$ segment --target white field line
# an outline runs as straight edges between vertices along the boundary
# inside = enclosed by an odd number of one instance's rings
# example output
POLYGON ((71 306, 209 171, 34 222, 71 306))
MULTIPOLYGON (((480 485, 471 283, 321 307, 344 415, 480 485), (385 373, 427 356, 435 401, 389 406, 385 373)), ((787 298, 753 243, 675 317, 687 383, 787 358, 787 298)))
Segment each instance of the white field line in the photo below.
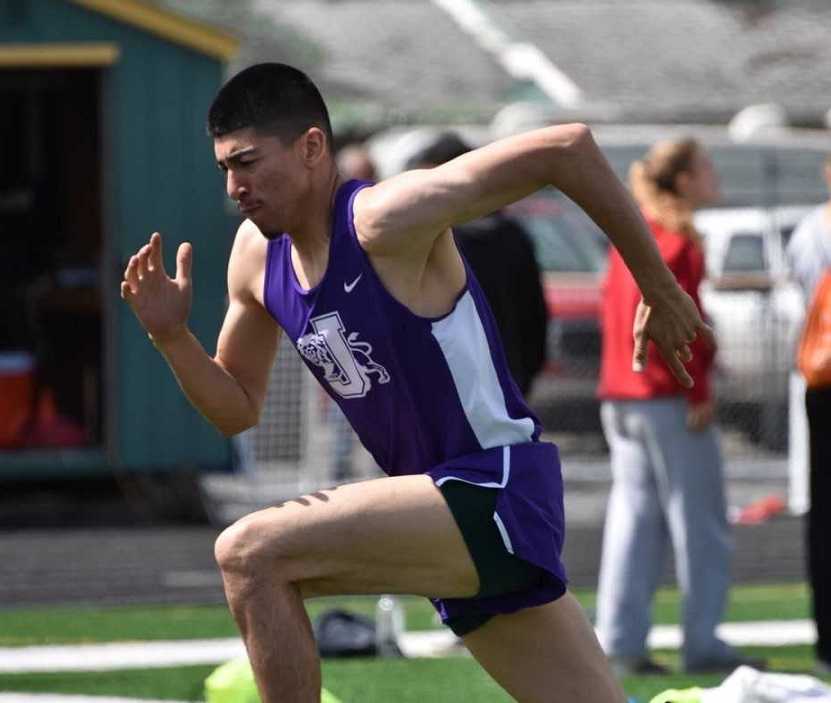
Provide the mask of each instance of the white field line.
MULTIPOLYGON (((60 671, 98 671, 140 668, 154 668, 206 664, 219 664, 245 653, 243 645, 239 638, 152 641, 0 648, 0 673, 30 673, 60 671)), ((782 646, 814 643, 816 634, 813 622, 806 620, 733 623, 719 625, 718 633, 727 642, 736 646, 782 646)), ((448 630, 404 633, 401 643, 402 650, 407 657, 432 657, 463 653, 454 635, 448 630)), ((649 644, 651 648, 676 649, 681 645, 681 632, 677 626, 655 626, 650 633, 649 644)), ((0 703, 6 703, 5 699, 0 698, 0 703)))
POLYGON ((180 666, 221 663, 246 653, 240 638, 219 639, 146 641, 87 644, 38 646, 0 649, 0 672, 95 671, 180 666))
MULTIPOLYGON (((813 621, 804 620, 772 621, 723 623, 717 627, 717 634, 728 643, 735 646, 785 646, 805 644, 813 644, 816 639, 816 630, 813 621)), ((682 640, 679 626, 653 626, 648 639, 650 648, 679 649, 682 640)))

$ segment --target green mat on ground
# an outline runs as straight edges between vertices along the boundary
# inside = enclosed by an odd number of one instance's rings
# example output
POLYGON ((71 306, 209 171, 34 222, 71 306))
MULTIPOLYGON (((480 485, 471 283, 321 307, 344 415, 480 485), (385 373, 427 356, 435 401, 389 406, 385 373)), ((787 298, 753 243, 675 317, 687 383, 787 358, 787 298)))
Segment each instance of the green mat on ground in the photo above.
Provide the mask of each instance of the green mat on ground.
MULTIPOLYGON (((247 657, 243 656, 231 660, 217 667, 205 680, 205 703, 261 703, 256 686, 253 673, 247 657)), ((340 703, 342 702, 324 688, 321 692, 321 703, 340 703)))

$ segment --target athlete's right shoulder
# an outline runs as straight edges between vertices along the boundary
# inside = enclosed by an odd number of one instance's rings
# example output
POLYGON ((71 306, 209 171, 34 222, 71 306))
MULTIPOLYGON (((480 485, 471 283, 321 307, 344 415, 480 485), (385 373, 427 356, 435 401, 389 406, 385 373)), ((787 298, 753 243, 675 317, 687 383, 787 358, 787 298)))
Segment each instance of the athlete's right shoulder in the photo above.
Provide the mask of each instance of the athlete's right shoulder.
POLYGON ((254 222, 249 219, 245 219, 239 226, 236 233, 234 245, 234 249, 241 249, 244 251, 258 252, 267 250, 268 240, 254 222))

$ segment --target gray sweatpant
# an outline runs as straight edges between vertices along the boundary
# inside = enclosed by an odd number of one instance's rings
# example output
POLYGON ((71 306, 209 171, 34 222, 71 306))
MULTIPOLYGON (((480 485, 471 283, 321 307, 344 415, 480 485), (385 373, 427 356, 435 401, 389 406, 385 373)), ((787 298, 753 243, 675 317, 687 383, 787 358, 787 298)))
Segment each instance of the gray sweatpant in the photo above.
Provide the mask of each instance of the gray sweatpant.
POLYGON ((716 637, 714 630, 722 617, 730 578, 729 569, 732 548, 726 518, 722 463, 717 434, 712 426, 701 432, 690 432, 686 426, 687 401, 683 396, 648 400, 603 402, 601 412, 604 432, 611 451, 612 488, 607 507, 597 603, 597 625, 601 642, 608 656, 638 658, 646 656, 646 642, 651 623, 651 603, 664 567, 668 545, 672 545, 676 563, 676 575, 683 597, 682 623, 684 636, 682 659, 685 667, 729 657, 732 649, 716 637))

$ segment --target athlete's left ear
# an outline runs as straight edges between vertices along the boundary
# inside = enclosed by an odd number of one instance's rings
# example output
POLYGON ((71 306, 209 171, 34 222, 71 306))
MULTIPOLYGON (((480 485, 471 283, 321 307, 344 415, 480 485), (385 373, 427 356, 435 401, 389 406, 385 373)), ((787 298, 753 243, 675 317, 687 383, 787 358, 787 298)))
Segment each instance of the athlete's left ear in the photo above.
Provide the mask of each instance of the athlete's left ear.
POLYGON ((300 140, 301 152, 301 157, 307 166, 313 167, 319 164, 325 157, 328 153, 328 149, 327 138, 324 132, 318 127, 310 127, 302 136, 300 140))

